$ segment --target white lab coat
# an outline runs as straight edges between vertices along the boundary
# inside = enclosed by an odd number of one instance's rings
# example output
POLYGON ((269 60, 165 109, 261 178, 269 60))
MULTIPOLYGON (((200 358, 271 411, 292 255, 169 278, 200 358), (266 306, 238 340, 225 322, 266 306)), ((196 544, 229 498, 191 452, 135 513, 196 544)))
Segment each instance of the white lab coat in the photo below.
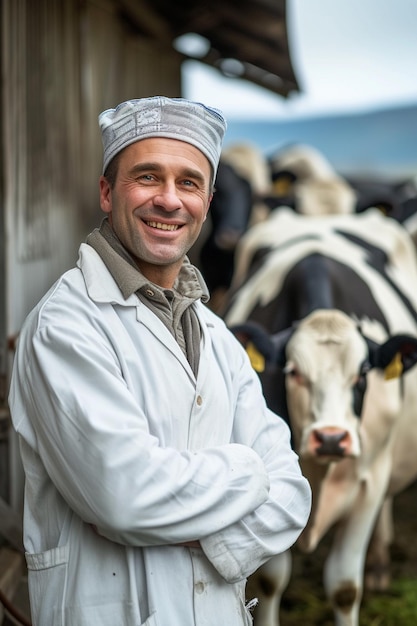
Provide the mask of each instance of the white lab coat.
POLYGON ((29 316, 21 332, 10 391, 10 404, 14 426, 19 435, 26 478, 24 533, 33 624, 39 626, 244 626, 252 622, 244 603, 245 578, 271 556, 292 546, 306 523, 310 508, 310 489, 289 446, 289 432, 285 423, 266 408, 257 378, 243 349, 218 317, 199 302, 195 304, 202 329, 201 356, 197 380, 179 346, 162 322, 134 295, 125 300, 98 254, 88 245, 82 243, 78 265, 59 280, 29 316), (201 549, 174 545, 197 539, 201 541, 201 549))

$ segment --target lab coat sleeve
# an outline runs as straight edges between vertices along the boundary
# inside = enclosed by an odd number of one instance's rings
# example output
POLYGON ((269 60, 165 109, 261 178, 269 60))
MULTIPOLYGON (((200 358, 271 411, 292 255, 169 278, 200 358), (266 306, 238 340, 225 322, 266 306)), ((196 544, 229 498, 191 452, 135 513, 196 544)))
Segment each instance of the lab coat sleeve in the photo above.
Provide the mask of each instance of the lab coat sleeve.
POLYGON ((250 575, 272 556, 283 552, 293 545, 307 523, 311 506, 311 492, 309 484, 301 472, 297 456, 291 449, 289 428, 285 422, 266 407, 258 377, 251 367, 244 353, 240 372, 239 393, 236 409, 234 435, 235 439, 253 448, 262 458, 269 477, 270 485, 269 497, 266 501, 239 521, 201 540, 201 545, 206 555, 225 580, 231 583, 244 579, 250 575))
POLYGON ((62 496, 83 521, 96 527, 101 535, 123 544, 137 546, 175 544, 211 534, 238 521, 267 500, 269 488, 269 479, 262 460, 256 452, 244 445, 233 443, 192 452, 160 447, 158 440, 150 434, 145 414, 127 387, 108 342, 101 332, 95 332, 92 322, 89 336, 75 314, 75 320, 55 325, 50 321, 24 333, 16 357, 10 398, 17 430, 41 458, 47 473, 62 496))

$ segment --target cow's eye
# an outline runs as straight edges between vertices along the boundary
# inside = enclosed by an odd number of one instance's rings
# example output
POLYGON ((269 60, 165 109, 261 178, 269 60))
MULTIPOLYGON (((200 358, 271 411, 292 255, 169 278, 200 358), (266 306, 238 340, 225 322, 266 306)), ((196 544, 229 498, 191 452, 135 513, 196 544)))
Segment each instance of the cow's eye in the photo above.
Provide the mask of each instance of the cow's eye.
POLYGON ((366 375, 367 374, 363 374, 359 375, 354 385, 358 391, 359 392, 363 393, 366 389, 367 382, 366 375))
POLYGON ((287 364, 283 370, 284 374, 294 380, 297 384, 302 385, 307 385, 308 383, 307 379, 305 378, 293 364, 287 364))
POLYGON ((292 364, 286 364, 286 365, 283 369, 283 373, 286 375, 292 376, 296 375, 297 371, 294 365, 292 364))

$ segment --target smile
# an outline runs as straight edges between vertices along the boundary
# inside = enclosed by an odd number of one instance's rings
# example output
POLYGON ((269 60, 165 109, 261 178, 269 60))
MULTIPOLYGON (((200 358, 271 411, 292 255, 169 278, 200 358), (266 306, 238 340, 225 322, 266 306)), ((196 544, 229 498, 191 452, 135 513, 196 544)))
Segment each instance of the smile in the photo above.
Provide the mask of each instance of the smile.
POLYGON ((169 224, 151 221, 146 221, 147 225, 153 228, 160 229, 160 230, 173 231, 177 230, 180 226, 179 225, 169 224))

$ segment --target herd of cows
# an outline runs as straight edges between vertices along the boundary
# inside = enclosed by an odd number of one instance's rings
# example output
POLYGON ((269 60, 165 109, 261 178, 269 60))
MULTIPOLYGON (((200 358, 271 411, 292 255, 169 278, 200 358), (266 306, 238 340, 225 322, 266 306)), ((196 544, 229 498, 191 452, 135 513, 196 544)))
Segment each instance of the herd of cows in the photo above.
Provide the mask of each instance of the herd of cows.
MULTIPOLYGON (((322 155, 308 146, 294 145, 282 150, 267 162, 254 147, 230 149, 222 159, 212 207, 212 226, 201 250, 200 264, 212 292, 223 294, 214 303, 232 331, 245 346, 262 383, 268 405, 288 422, 301 466, 313 489, 313 506, 310 519, 297 544, 302 551, 312 552, 331 529, 332 543, 324 564, 323 583, 337 626, 358 626, 363 589, 385 590, 390 582, 389 553, 394 531, 392 516, 393 497, 417 479, 417 348, 417 188, 414 180, 397 183, 363 179, 348 179, 337 174, 322 155)), ((254 613, 255 626, 278 626, 280 600, 291 576, 291 553, 274 557, 252 576, 248 584, 248 597, 260 599, 254 613)))

